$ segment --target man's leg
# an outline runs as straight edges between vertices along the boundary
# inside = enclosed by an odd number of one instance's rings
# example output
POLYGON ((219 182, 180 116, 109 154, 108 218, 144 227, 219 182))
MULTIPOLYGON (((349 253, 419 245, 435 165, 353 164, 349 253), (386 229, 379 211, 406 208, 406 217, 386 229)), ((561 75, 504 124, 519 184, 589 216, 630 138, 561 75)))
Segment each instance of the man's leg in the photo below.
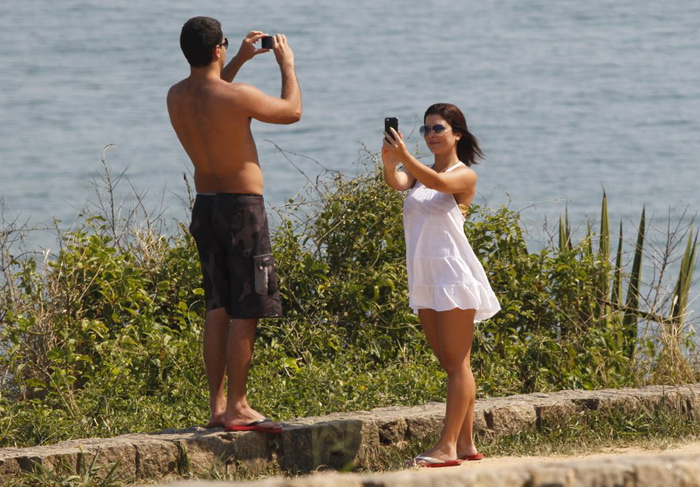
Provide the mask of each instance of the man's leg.
POLYGON ((233 319, 229 328, 227 348, 228 394, 226 413, 227 424, 232 422, 239 423, 249 422, 259 418, 250 417, 251 409, 247 401, 247 382, 253 351, 258 319, 233 319))
MULTIPOLYGON (((239 426, 263 419, 265 416, 252 408, 249 404, 247 398, 247 383, 253 352, 258 319, 232 319, 229 329, 227 351, 228 393, 225 422, 225 427, 239 426)), ((270 421, 259 426, 266 428, 281 428, 281 424, 270 421)))
POLYGON ((224 307, 207 311, 204 326, 203 352, 210 397, 210 415, 209 426, 223 426, 226 412, 226 396, 224 390, 224 385, 227 363, 227 354, 226 345, 229 332, 229 316, 224 307))

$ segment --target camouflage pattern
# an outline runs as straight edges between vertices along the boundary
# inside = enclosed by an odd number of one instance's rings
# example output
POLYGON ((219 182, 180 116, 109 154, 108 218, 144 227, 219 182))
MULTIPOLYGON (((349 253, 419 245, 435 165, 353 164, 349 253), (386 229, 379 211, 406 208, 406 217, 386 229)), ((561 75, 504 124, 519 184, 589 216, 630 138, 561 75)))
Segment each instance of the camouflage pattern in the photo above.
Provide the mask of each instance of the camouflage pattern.
POLYGON ((207 310, 225 307, 231 318, 238 319, 278 317, 282 315, 281 304, 263 197, 258 195, 217 193, 213 194, 198 194, 192 212, 190 231, 196 242, 201 263, 207 310))

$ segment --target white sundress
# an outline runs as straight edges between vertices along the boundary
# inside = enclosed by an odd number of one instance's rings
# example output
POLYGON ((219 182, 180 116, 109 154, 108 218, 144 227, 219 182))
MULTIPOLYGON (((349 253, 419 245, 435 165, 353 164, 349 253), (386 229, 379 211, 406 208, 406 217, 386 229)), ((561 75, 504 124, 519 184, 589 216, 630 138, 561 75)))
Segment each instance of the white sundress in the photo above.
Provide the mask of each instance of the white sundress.
MULTIPOLYGON (((445 311, 457 308, 476 310, 475 322, 486 320, 496 314, 500 309, 499 302, 490 285, 484 270, 473 251, 464 233, 465 218, 460 211, 453 195, 428 188, 418 181, 406 196, 403 208, 409 295, 409 304, 415 313, 420 309, 432 309, 438 311, 445 311)), ((463 162, 449 167, 446 172, 459 167, 463 162)))

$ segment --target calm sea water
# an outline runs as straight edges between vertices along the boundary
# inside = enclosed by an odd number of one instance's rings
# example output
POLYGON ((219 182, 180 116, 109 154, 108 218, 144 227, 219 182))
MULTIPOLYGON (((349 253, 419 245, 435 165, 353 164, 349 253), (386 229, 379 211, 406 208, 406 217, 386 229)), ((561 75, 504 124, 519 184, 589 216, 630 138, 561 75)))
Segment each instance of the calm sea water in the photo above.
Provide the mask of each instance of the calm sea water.
MULTIPOLYGON (((180 27, 191 16, 205 14, 221 19, 233 53, 249 29, 286 33, 295 52, 304 103, 303 121, 291 126, 253 125, 266 178, 265 195, 270 205, 280 205, 326 168, 352 174, 362 150, 379 151, 384 116, 399 116, 403 132, 424 156, 429 154, 415 130, 427 105, 440 100, 459 104, 488 156, 479 168, 479 203, 524 209, 523 218, 538 232, 544 218, 556 218, 567 206, 574 224, 583 225, 585 216, 597 219, 603 190, 608 194, 612 219, 633 227, 643 206, 662 223, 670 208, 694 214, 700 207, 700 34, 700 3, 691 1, 593 0, 586 2, 553 2, 541 0, 511 0, 470 2, 358 0, 344 3, 313 0, 240 2, 161 0, 138 2, 122 0, 33 0, 0 4, 0 196, 4 202, 4 218, 43 227, 58 218, 61 226, 70 227, 79 209, 95 197, 91 181, 102 174, 101 158, 104 145, 117 144, 106 156, 113 174, 125 171, 130 183, 154 206, 161 201, 168 215, 185 220, 183 175, 191 167, 169 124, 164 100, 169 86, 189 73, 178 43, 180 27)), ((272 54, 256 57, 243 68, 237 80, 254 84, 271 94, 279 94, 281 80, 272 54)), ((37 246, 51 247, 53 236, 49 231, 31 234, 37 246)))

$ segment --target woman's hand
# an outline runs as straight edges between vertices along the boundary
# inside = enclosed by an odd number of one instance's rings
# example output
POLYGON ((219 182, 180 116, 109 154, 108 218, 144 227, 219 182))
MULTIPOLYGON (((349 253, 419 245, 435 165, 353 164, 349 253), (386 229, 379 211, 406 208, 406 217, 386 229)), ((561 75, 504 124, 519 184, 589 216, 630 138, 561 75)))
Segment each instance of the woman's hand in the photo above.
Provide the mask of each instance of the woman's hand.
POLYGON ((389 186, 396 190, 403 191, 410 189, 415 182, 415 178, 410 174, 405 167, 401 170, 397 170, 399 164, 404 163, 411 157, 406 150, 401 133, 391 128, 391 132, 385 132, 383 144, 381 153, 384 166, 384 176, 385 180, 389 186))
POLYGON ((383 146, 381 152, 382 162, 385 167, 390 169, 394 169, 402 162, 391 154, 386 146, 383 146))
POLYGON ((392 127, 389 132, 384 132, 384 136, 382 150, 382 159, 385 165, 388 164, 395 167, 405 159, 407 152, 403 139, 402 134, 398 132, 392 127))

